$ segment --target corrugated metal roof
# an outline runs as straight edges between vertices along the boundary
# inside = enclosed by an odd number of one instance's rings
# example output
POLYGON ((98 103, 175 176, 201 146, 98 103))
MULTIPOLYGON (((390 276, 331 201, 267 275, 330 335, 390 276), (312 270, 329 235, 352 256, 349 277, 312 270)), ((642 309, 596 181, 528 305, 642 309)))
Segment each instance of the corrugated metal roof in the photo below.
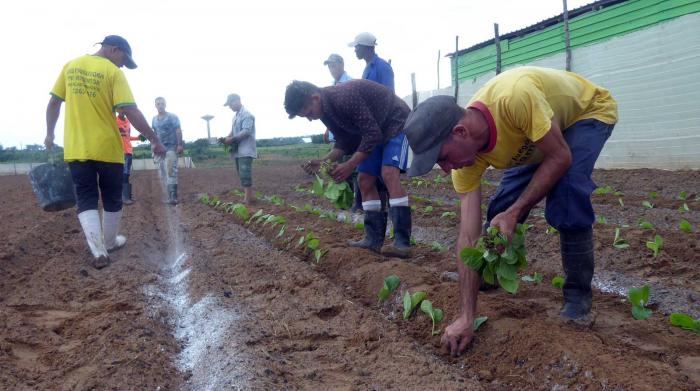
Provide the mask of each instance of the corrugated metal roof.
MULTIPOLYGON (((519 30, 499 36, 500 41, 501 40, 517 38, 549 27, 557 24, 563 22, 563 12, 560 14, 555 16, 541 21, 537 23, 519 30)), ((595 11, 621 3, 625 2, 630 0, 600 0, 568 11, 569 16, 569 20, 573 19, 588 12, 595 11)), ((495 43, 495 39, 490 39, 490 40, 479 43, 468 48, 459 50, 457 53, 459 55, 466 53, 491 45, 495 43)), ((456 53, 453 52, 446 55, 446 57, 453 57, 456 53)))

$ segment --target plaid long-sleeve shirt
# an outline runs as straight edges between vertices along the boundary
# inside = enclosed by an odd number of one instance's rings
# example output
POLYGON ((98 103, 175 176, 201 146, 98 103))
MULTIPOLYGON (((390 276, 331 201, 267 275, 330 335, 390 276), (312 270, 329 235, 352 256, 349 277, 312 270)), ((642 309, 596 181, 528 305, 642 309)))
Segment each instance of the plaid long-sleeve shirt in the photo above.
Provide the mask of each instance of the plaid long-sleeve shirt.
POLYGON ((334 86, 321 88, 322 106, 323 112, 321 120, 332 133, 336 141, 335 147, 343 150, 347 155, 356 151, 370 153, 376 146, 384 144, 397 135, 403 132, 404 123, 410 111, 407 104, 386 87, 375 82, 366 80, 353 80, 334 86))

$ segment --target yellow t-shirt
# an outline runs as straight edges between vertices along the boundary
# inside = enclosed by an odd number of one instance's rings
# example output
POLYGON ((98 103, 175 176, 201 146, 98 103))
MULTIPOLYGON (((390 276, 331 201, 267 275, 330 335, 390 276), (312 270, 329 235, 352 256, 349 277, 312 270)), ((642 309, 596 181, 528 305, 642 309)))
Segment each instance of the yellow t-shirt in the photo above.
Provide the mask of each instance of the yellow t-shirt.
POLYGON ((69 62, 65 65, 50 94, 66 102, 64 134, 64 157, 65 161, 84 160, 91 160, 114 163, 124 163, 124 154, 120 134, 114 116, 114 111, 121 107, 135 105, 134 99, 126 79, 122 71, 108 59, 94 55, 85 55, 69 62))
POLYGON ((490 166, 501 169, 540 162, 541 156, 534 143, 542 138, 550 129, 553 118, 557 121, 560 128, 564 131, 576 122, 586 119, 595 119, 607 124, 617 123, 617 103, 612 97, 609 91, 594 84, 575 73, 538 67, 520 67, 505 72, 492 79, 476 92, 467 106, 478 110, 486 117, 491 132, 489 144, 485 151, 477 154, 475 164, 452 172, 452 180, 456 191, 460 193, 470 192, 478 187, 485 169, 490 166))

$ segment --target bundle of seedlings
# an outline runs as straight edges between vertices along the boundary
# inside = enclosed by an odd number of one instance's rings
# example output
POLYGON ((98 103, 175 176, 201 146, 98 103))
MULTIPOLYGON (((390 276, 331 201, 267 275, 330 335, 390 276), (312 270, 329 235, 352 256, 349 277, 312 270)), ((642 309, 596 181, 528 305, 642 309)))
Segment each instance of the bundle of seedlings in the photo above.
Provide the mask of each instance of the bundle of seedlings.
POLYGON ((354 194, 352 188, 346 180, 339 183, 335 182, 330 175, 336 164, 326 161, 322 163, 318 173, 314 181, 312 190, 313 194, 327 198, 336 208, 343 209, 348 209, 352 206, 354 194))

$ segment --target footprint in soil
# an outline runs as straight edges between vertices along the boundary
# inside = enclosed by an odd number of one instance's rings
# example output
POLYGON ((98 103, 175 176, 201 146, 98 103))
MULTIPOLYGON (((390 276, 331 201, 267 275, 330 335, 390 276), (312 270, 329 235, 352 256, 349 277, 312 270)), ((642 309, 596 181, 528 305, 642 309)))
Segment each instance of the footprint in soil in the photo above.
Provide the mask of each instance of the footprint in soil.
POLYGON ((342 307, 336 306, 331 307, 323 308, 315 314, 321 319, 326 321, 335 317, 342 311, 342 307))

